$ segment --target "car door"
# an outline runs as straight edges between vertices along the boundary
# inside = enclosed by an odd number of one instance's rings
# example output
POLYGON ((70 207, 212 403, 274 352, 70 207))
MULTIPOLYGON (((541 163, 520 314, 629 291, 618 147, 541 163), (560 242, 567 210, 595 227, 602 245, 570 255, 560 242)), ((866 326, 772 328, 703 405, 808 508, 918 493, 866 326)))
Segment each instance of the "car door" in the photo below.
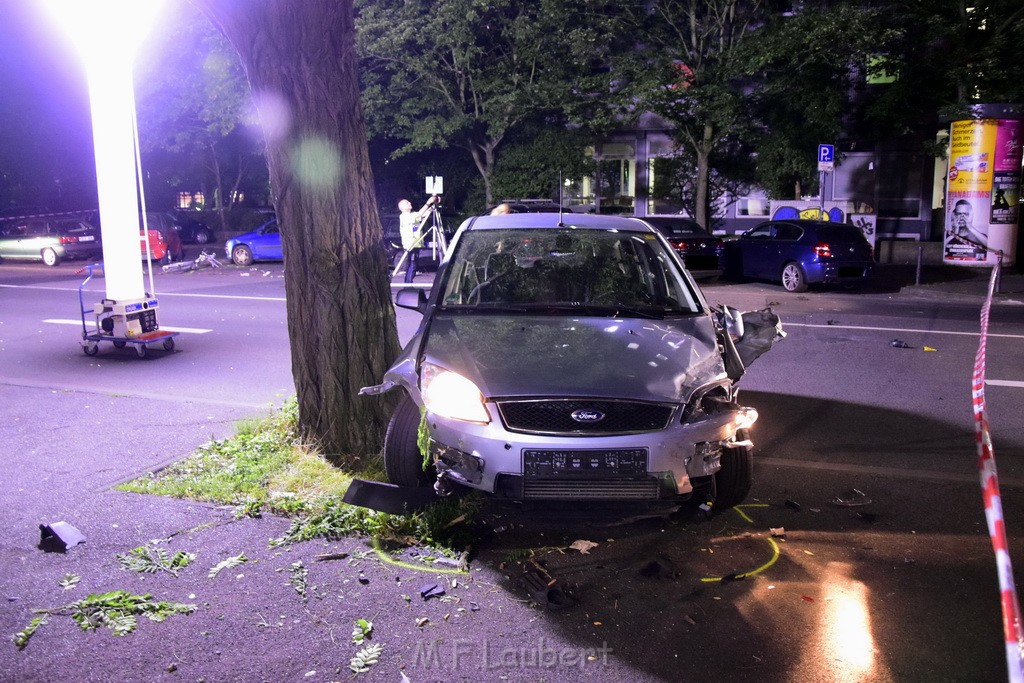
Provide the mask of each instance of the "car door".
POLYGON ((5 240, 4 257, 14 259, 38 259, 47 237, 45 221, 30 220, 13 224, 8 232, 8 236, 5 240))
POLYGON ((774 224, 765 223, 746 232, 738 240, 742 272, 743 277, 763 277, 766 271, 765 262, 772 246, 771 239, 774 224))
POLYGON ((804 231, 799 226, 788 223, 776 223, 773 228, 770 253, 766 260, 766 271, 763 276, 772 280, 780 275, 785 264, 791 261, 801 262, 806 259, 806 246, 800 241, 804 231))
POLYGON ((253 239, 250 246, 256 259, 277 260, 283 260, 283 252, 278 223, 275 221, 265 225, 259 230, 259 234, 253 239))

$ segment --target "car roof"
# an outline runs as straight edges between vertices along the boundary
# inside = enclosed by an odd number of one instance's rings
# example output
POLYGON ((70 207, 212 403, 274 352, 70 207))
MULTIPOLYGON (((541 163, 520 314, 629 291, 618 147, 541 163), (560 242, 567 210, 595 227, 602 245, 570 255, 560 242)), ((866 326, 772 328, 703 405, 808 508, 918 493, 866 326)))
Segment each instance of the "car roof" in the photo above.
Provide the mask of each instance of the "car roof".
POLYGON ((467 220, 460 229, 467 230, 550 228, 566 227, 643 232, 655 232, 654 228, 638 218, 612 215, 584 214, 565 212, 561 214, 555 213, 525 213, 475 217, 467 220))

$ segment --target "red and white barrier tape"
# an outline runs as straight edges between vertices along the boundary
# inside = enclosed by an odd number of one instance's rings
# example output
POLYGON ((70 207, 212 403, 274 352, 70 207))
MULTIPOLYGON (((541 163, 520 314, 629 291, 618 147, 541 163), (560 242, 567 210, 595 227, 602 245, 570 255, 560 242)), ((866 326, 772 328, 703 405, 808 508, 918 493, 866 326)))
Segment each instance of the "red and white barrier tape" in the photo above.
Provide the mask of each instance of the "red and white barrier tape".
POLYGON ((1011 560, 1009 555, 994 452, 986 411, 985 392, 986 351, 991 303, 996 284, 1000 275, 1001 258, 993 268, 987 296, 981 312, 981 333, 974 367, 972 385, 973 407, 976 429, 979 471, 988 528, 995 554, 1000 588, 1003 619, 1003 627, 1009 680, 1013 683, 1024 683, 1024 632, 1021 621, 1021 612, 1014 582, 1011 560))

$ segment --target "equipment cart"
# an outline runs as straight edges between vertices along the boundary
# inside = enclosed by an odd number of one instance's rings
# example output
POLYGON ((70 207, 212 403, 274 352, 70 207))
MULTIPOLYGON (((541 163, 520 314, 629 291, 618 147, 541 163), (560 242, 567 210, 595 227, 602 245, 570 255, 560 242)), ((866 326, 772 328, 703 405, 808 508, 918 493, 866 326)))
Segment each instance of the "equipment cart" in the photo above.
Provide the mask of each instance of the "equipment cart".
POLYGON ((154 298, 120 304, 116 301, 108 299, 103 300, 92 308, 86 308, 84 302, 84 287, 92 279, 94 269, 100 264, 89 264, 78 272, 88 271, 88 277, 79 285, 79 295, 82 325, 82 351, 89 356, 96 356, 99 351, 99 342, 106 341, 111 342, 115 348, 121 349, 130 344, 134 346, 138 357, 145 358, 151 344, 162 344, 164 350, 173 351, 175 347, 174 337, 181 333, 160 330, 156 322, 156 310, 159 302, 154 298), (95 314, 95 326, 90 331, 86 319, 86 314, 95 314))

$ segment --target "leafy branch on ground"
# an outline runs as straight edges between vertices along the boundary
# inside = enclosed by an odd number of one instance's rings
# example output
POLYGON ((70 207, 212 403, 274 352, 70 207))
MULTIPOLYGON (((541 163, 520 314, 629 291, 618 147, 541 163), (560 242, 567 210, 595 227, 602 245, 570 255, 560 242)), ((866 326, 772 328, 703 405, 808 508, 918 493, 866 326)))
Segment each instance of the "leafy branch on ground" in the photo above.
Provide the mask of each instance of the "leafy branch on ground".
POLYGON ((28 627, 14 636, 14 644, 20 649, 24 648, 40 626, 47 623, 47 616, 69 616, 84 632, 104 627, 110 629, 115 636, 122 636, 136 630, 138 616, 143 616, 155 622, 161 622, 176 614, 190 614, 196 610, 196 605, 153 600, 151 594, 137 595, 121 590, 98 594, 91 594, 82 599, 57 608, 33 609, 34 613, 41 615, 32 619, 28 627))
POLYGON ((367 672, 372 666, 378 662, 384 646, 380 644, 372 644, 360 650, 350 661, 350 669, 357 674, 367 672))
POLYGON ((180 570, 186 567, 196 558, 196 554, 178 551, 172 555, 164 548, 151 548, 147 544, 136 548, 125 554, 118 554, 116 557, 125 569, 141 573, 156 573, 162 570, 176 577, 180 570))
POLYGON ((303 602, 307 602, 307 596, 306 592, 307 588, 308 568, 306 568, 301 560, 291 564, 289 572, 289 579, 290 583, 296 591, 301 597, 303 602))
POLYGON ((271 541, 272 546, 301 542, 315 538, 337 539, 353 536, 368 536, 382 541, 406 545, 421 544, 443 548, 461 548, 474 539, 468 537, 481 499, 471 496, 442 499, 425 510, 409 515, 392 515, 345 504, 342 499, 353 477, 380 480, 385 478, 379 462, 372 463, 357 473, 346 472, 334 466, 298 436, 297 402, 293 398, 268 418, 241 424, 235 437, 206 444, 192 456, 161 471, 119 486, 123 490, 198 500, 236 506, 235 518, 258 517, 265 511, 294 518, 285 535, 271 541))
POLYGON ((57 583, 66 590, 74 588, 80 581, 81 577, 72 573, 66 573, 62 579, 57 583))
POLYGON ((366 640, 372 638, 373 623, 360 617, 354 624, 352 635, 353 644, 360 645, 366 640))
POLYGON ((248 559, 243 552, 239 555, 227 558, 217 564, 208 571, 208 578, 213 579, 224 569, 230 569, 238 566, 248 561, 248 559))

